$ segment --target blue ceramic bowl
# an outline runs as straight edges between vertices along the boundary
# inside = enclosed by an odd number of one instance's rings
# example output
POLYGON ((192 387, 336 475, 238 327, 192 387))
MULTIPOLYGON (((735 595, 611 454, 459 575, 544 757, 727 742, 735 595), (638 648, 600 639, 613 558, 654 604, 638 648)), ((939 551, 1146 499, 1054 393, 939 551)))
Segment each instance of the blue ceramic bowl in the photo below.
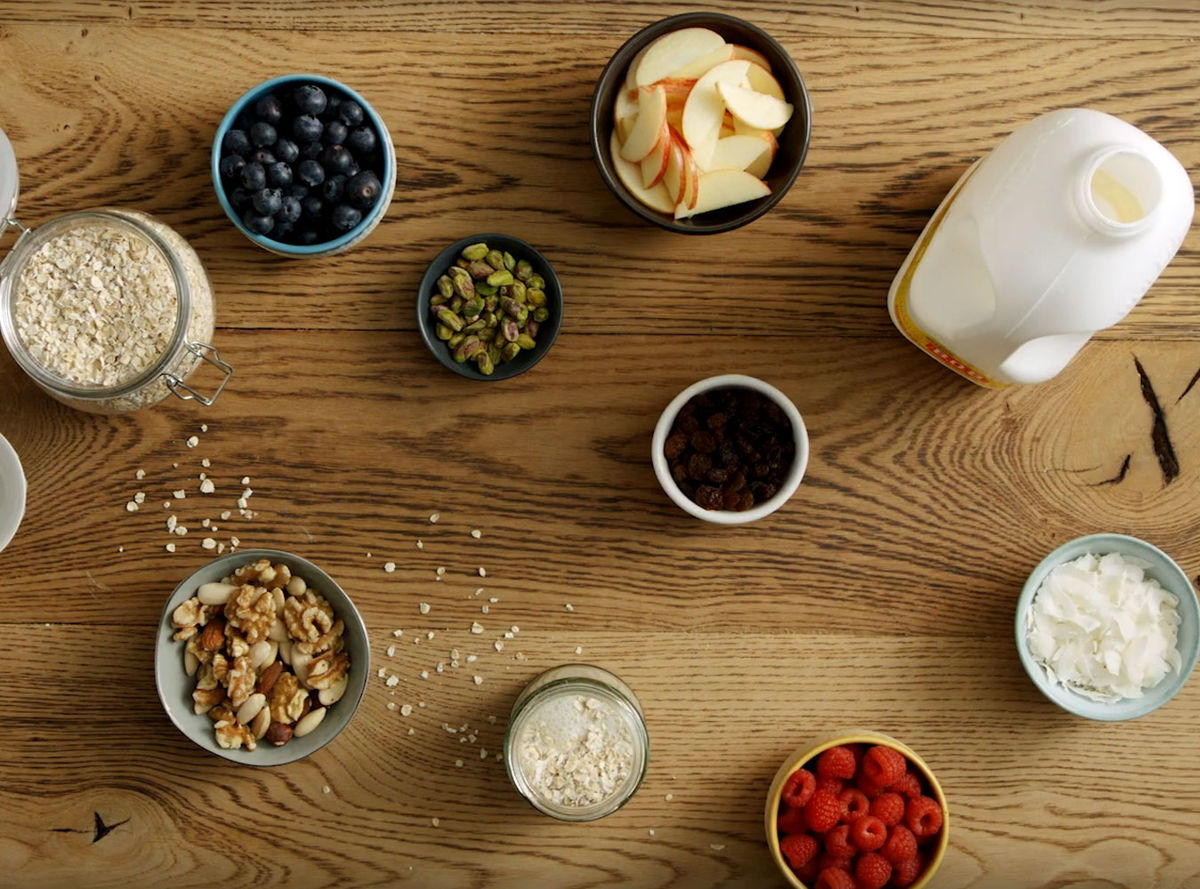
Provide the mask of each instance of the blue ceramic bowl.
POLYGON ((1166 703, 1183 687, 1196 664, 1200 646, 1200 605, 1187 576, 1173 560, 1159 549, 1141 539, 1119 534, 1101 533, 1078 538, 1062 545, 1047 556, 1030 574, 1017 603, 1015 626, 1016 646, 1023 666, 1036 687, 1053 703, 1073 714, 1094 720, 1115 721, 1133 719, 1151 712, 1166 703), (1108 703, 1092 700, 1050 679, 1029 650, 1026 634, 1027 622, 1034 599, 1046 576, 1056 567, 1086 554, 1101 555, 1114 552, 1149 563, 1146 574, 1179 599, 1177 609, 1181 619, 1176 643, 1182 658, 1181 671, 1169 673, 1157 686, 1146 690, 1144 697, 1108 703))
POLYGON ((396 183, 396 157, 390 134, 382 119, 369 103, 355 91, 333 79, 318 74, 290 74, 268 80, 254 87, 241 96, 226 113, 216 132, 211 153, 211 173, 215 191, 224 212, 243 235, 262 248, 281 255, 300 258, 324 256, 345 251, 363 240, 378 224, 385 214, 393 196, 396 183), (219 170, 222 144, 225 136, 242 114, 264 95, 274 91, 282 92, 305 83, 316 83, 328 91, 337 93, 358 103, 364 109, 365 119, 374 129, 383 153, 382 192, 376 204, 353 229, 334 239, 311 245, 288 244, 250 231, 230 203, 219 170))

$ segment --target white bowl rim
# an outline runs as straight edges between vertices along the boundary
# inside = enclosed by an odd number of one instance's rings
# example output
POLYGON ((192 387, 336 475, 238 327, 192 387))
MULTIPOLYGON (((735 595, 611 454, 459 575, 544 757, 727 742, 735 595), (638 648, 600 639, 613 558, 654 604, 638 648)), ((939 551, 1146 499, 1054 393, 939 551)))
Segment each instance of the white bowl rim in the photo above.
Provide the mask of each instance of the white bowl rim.
POLYGON ((15 535, 24 516, 26 505, 27 483, 19 456, 9 441, 0 433, 0 550, 2 552, 15 535))
POLYGON ((729 525, 749 523, 763 518, 779 509, 797 490, 805 473, 809 456, 809 441, 806 427, 800 413, 790 398, 777 388, 755 377, 741 374, 721 374, 698 381, 681 391, 664 409, 656 425, 651 441, 651 458, 655 474, 663 490, 674 503, 692 516, 712 523, 729 525), (795 446, 795 455, 787 476, 775 495, 766 501, 744 511, 708 510, 701 507, 685 495, 672 478, 664 450, 664 445, 677 414, 690 399, 700 393, 725 388, 741 388, 753 390, 774 400, 791 421, 795 446))
POLYGON ((1182 627, 1190 611, 1195 625, 1200 625, 1200 602, 1186 573, 1167 553, 1145 540, 1130 535, 1113 532, 1097 532, 1068 540, 1053 550, 1029 573, 1017 602, 1014 619, 1015 644, 1020 661, 1032 683, 1050 701, 1065 711, 1082 718, 1109 722, 1124 721, 1144 716, 1168 703, 1186 684, 1197 662, 1200 645, 1189 654, 1181 651, 1184 661, 1178 676, 1173 679, 1170 674, 1162 681, 1171 686, 1161 693, 1150 688, 1144 697, 1108 703, 1090 699, 1058 683, 1052 683, 1029 651, 1024 625, 1025 618, 1036 594, 1050 570, 1087 552, 1101 554, 1116 552, 1140 558, 1149 557, 1161 561, 1166 573, 1151 569, 1150 574, 1165 589, 1179 597, 1179 609, 1182 627))

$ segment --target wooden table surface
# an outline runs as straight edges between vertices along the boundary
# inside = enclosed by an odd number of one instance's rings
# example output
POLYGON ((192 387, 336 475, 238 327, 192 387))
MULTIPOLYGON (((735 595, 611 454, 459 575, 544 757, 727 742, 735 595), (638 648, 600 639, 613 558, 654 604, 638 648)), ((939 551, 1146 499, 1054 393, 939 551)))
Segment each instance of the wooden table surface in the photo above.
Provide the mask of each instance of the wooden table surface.
POLYGON ((125 205, 157 214, 195 245, 218 293, 216 343, 237 374, 211 409, 172 401, 130 416, 75 413, 44 396, 0 349, 0 430, 20 452, 29 481, 27 516, 0 566, 0 885, 27 886, 782 887, 764 844, 760 811, 781 759, 811 739, 859 726, 891 733, 922 753, 941 779, 952 809, 951 846, 933 887, 1200 887, 1200 681, 1155 713, 1125 725, 1087 722, 1055 709, 1027 680, 1012 646, 1013 605, 1028 571, 1060 542, 1095 530, 1137 534, 1172 554, 1192 578, 1200 571, 1200 386, 1200 237, 1194 231, 1144 301, 1049 384, 983 391, 924 357, 893 329, 884 306, 889 282, 935 206, 967 165, 1032 116, 1066 106, 1098 107, 1139 125, 1200 172, 1200 16, 1191 2, 744 2, 729 10, 767 29, 792 52, 810 87, 815 118, 809 159, 793 189, 769 215, 741 230, 705 239, 674 235, 643 224, 605 190, 589 153, 586 122, 593 84, 610 55, 639 27, 690 7, 673 3, 80 1, 0 3, 0 121, 19 157, 25 225, 88 206, 125 205), (155 694, 151 657, 160 610, 177 581, 210 558, 193 532, 170 554, 160 502, 207 470, 218 492, 178 504, 189 525, 233 507, 248 475, 255 518, 221 522, 216 538, 301 553, 341 580, 370 627, 372 659, 400 684, 373 677, 353 723, 333 744, 295 765, 257 770, 205 754, 170 725, 155 694), (283 261, 251 246, 222 215, 208 178, 209 148, 220 115, 251 84, 297 69, 332 74, 360 90, 390 124, 400 163, 397 196, 376 233, 349 254, 311 262, 283 261), (751 526, 725 529, 693 520, 667 501, 649 467, 649 436, 662 407, 690 382, 722 371, 754 374, 784 389, 805 415, 813 450, 803 486, 778 514, 751 526), (592 825, 557 824, 520 800, 495 757, 515 694, 540 670, 579 658, 614 670, 641 696, 653 742, 648 777, 628 807, 592 825), (426 264, 448 241, 495 229, 536 243, 560 270, 566 299, 564 330, 546 360, 521 378, 481 386, 449 374, 426 353, 414 328, 413 293, 426 264), (1165 476, 1153 446, 1150 389, 1161 408, 1180 472, 1165 476), (452 647, 479 660, 437 674, 452 647), (496 603, 481 616, 478 566, 496 603), (514 624, 521 629, 501 654, 490 643, 514 624), (148 505, 132 515, 124 505, 140 490, 148 505), (471 726, 473 744, 442 727, 471 726))

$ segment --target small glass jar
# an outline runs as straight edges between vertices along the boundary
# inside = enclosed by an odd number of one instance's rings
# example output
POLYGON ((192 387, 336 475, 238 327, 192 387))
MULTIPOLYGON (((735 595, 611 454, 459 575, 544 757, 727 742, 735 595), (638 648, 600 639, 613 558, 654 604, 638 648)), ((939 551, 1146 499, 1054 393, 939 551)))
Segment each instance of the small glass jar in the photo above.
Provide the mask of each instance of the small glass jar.
POLYGON ((89 412, 119 413, 152 405, 171 395, 209 405, 217 398, 233 371, 210 344, 214 331, 214 299, 209 279, 195 251, 176 231, 148 214, 134 210, 108 208, 69 213, 31 230, 14 220, 18 186, 15 154, 0 130, 0 235, 8 225, 21 231, 10 253, 0 263, 0 334, 17 364, 45 392, 69 406, 89 412), (214 393, 205 396, 187 384, 187 377, 203 362, 215 367, 222 375, 214 393))
POLYGON ((592 821, 615 812, 633 797, 644 777, 649 763, 649 738, 640 703, 631 688, 607 670, 587 664, 568 664, 550 669, 531 680, 514 703, 504 739, 504 760, 511 783, 536 809, 559 820, 573 822, 592 821))

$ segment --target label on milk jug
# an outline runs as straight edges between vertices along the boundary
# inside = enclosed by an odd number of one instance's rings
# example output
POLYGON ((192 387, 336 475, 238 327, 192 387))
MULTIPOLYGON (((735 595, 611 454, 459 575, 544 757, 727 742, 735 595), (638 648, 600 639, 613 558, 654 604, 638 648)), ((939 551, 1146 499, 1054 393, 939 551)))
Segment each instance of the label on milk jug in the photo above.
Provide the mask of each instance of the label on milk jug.
POLYGON ((896 326, 913 344, 950 369, 979 385, 990 388, 1005 388, 1011 385, 991 378, 956 354, 917 325, 909 310, 909 295, 913 277, 929 245, 941 224, 948 209, 976 167, 972 167, 959 181, 941 205, 907 259, 893 293, 890 306, 896 326))

